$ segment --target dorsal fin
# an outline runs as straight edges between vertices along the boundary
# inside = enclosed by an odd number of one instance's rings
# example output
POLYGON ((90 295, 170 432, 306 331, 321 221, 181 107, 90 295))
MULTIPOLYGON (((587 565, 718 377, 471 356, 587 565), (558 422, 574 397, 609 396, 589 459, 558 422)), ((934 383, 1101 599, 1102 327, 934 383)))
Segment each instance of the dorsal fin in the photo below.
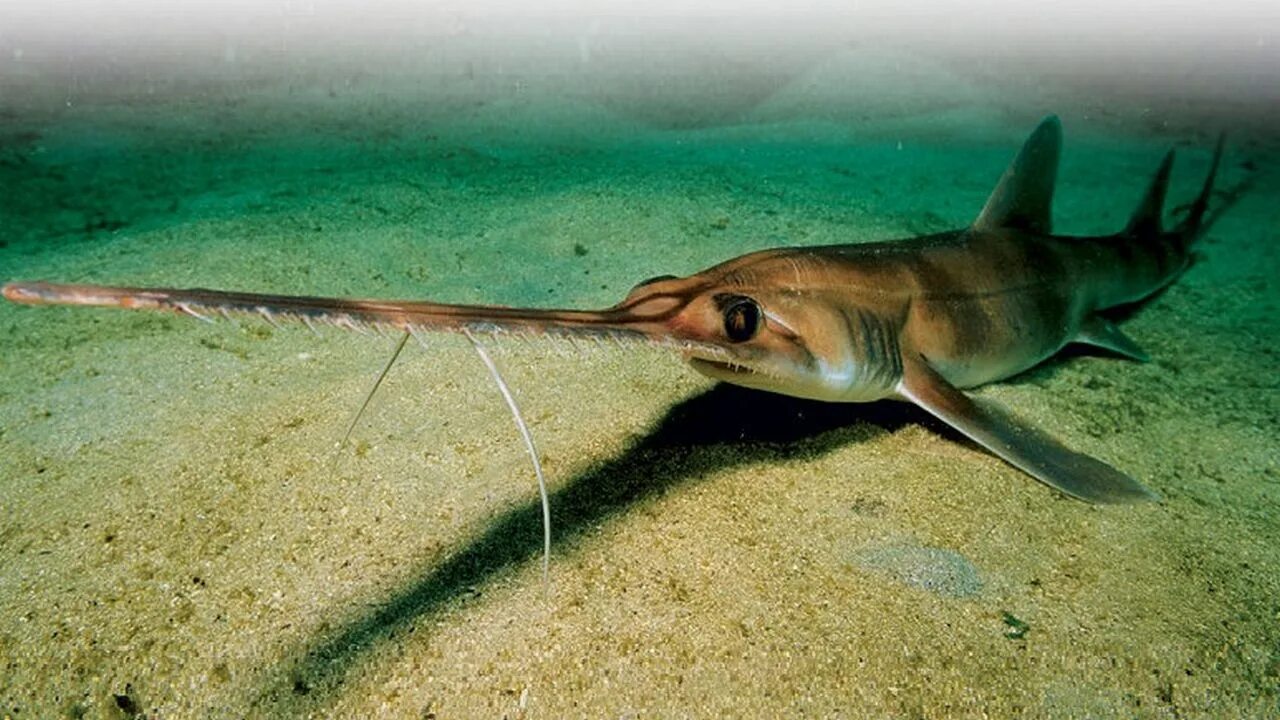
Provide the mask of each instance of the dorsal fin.
POLYGON ((1126 234, 1134 236, 1148 236, 1159 235, 1162 231, 1162 216, 1164 203, 1175 152, 1171 149, 1166 155, 1155 176, 1144 198, 1134 213, 1126 229, 1126 234))
POLYGON ((972 227, 978 230, 992 230, 1000 228, 1009 228, 1045 234, 1051 233, 1051 207, 1062 141, 1061 123, 1056 115, 1050 115, 1043 120, 1027 140, 1000 180, 972 227))

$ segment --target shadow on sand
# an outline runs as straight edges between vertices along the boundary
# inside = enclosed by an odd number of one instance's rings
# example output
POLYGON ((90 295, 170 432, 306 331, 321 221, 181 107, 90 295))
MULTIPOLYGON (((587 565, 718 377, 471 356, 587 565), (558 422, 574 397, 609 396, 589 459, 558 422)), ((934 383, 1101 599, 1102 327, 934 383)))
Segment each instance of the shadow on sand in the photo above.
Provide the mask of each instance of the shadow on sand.
MULTIPOLYGON (((942 429, 922 412, 908 404, 889 402, 855 405, 807 401, 720 384, 671 408, 644 437, 619 455, 585 470, 550 496, 555 546, 562 551, 581 541, 584 532, 629 509, 645 499, 723 468, 792 458, 817 457, 838 447, 919 421, 942 429)), ((419 579, 387 597, 383 605, 317 638, 296 660, 270 672, 257 703, 292 713, 323 708, 341 689, 345 675, 373 649, 418 626, 421 622, 520 564, 537 561, 542 551, 541 508, 536 500, 497 517, 486 531, 437 566, 424 568, 419 579)))

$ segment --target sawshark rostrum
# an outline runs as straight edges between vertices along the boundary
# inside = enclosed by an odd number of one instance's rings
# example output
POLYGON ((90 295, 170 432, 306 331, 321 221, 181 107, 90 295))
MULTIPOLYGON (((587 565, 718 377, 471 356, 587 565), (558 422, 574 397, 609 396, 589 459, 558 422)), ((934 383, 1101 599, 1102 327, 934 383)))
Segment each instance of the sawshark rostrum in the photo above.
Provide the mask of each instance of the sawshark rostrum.
POLYGON ((558 310, 242 293, 207 290, 16 282, 3 286, 4 297, 17 303, 79 305, 175 311, 204 319, 211 314, 261 316, 272 321, 325 322, 349 328, 394 328, 408 333, 443 331, 477 335, 504 333, 646 342, 680 351, 694 369, 716 380, 803 398, 837 402, 861 402, 892 398, 912 402, 1026 473, 1070 496, 1097 503, 1142 501, 1157 497, 1140 483, 1102 461, 1074 451, 962 391, 1024 372, 1073 342, 1097 346, 1136 360, 1146 360, 1145 352, 1099 312, 1145 299, 1175 280, 1191 261, 1191 249, 1206 228, 1205 213, 1222 153, 1220 138, 1202 190, 1178 225, 1167 231, 1161 219, 1174 153, 1168 152, 1127 226, 1115 235, 1078 237, 1053 235, 1050 216, 1061 146, 1061 122, 1052 115, 1041 122, 1018 153, 973 223, 963 229, 896 241, 766 250, 737 257, 687 277, 662 276, 640 283, 619 303, 602 311, 558 310))

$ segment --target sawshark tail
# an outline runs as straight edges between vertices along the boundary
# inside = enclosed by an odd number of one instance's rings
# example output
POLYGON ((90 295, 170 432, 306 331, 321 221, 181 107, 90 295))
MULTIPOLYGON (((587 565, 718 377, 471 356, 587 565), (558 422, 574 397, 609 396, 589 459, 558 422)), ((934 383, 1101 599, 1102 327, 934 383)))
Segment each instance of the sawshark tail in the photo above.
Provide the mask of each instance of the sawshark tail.
POLYGON ((1138 301, 1172 282, 1194 262, 1194 247, 1221 213, 1232 204, 1243 188, 1222 195, 1222 201, 1212 214, 1208 212, 1209 201, 1215 197, 1215 184, 1224 149, 1224 136, 1219 136, 1208 173, 1199 193, 1193 201, 1174 210, 1175 214, 1186 213, 1170 231, 1163 224, 1164 209, 1174 158, 1172 149, 1166 154, 1124 231, 1106 239, 1115 252, 1117 264, 1125 269, 1124 289, 1104 306, 1138 301))
MULTIPOLYGON (((1165 156, 1146 193, 1131 218, 1123 234, 1128 237, 1156 239, 1164 234, 1162 218, 1175 153, 1171 149, 1165 156)), ((1188 216, 1173 230, 1185 250, 1201 237, 1208 226, 1206 214, 1213 192, 1224 148, 1225 134, 1221 134, 1217 141, 1209 172, 1200 192, 1194 201, 1185 207, 1188 216)))
POLYGON ((663 314, 644 314, 623 306, 600 310, 541 309, 403 301, 262 294, 198 289, 150 288, 35 282, 15 282, 3 285, 3 296, 11 302, 33 305, 71 305, 174 312, 207 321, 220 317, 258 317, 274 325, 282 322, 301 323, 313 329, 318 325, 329 325, 358 332, 395 330, 416 334, 420 332, 447 332, 485 336, 542 337, 637 343, 683 351, 719 352, 715 346, 679 338, 668 332, 663 314))
POLYGON ((1183 237, 1188 247, 1202 236, 1207 229, 1206 214, 1220 165, 1225 143, 1225 133, 1219 133, 1209 172, 1200 193, 1191 205, 1187 216, 1177 228, 1177 234, 1183 237))

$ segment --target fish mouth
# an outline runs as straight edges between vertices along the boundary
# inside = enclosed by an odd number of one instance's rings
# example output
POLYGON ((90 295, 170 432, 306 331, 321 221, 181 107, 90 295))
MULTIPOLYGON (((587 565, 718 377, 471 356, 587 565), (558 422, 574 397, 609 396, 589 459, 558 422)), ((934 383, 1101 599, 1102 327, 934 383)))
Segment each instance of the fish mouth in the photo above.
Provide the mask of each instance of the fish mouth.
POLYGON ((722 376, 733 376, 754 375, 758 373, 756 369, 738 362, 719 360, 714 360, 702 357, 688 356, 685 360, 696 370, 713 377, 722 376))

